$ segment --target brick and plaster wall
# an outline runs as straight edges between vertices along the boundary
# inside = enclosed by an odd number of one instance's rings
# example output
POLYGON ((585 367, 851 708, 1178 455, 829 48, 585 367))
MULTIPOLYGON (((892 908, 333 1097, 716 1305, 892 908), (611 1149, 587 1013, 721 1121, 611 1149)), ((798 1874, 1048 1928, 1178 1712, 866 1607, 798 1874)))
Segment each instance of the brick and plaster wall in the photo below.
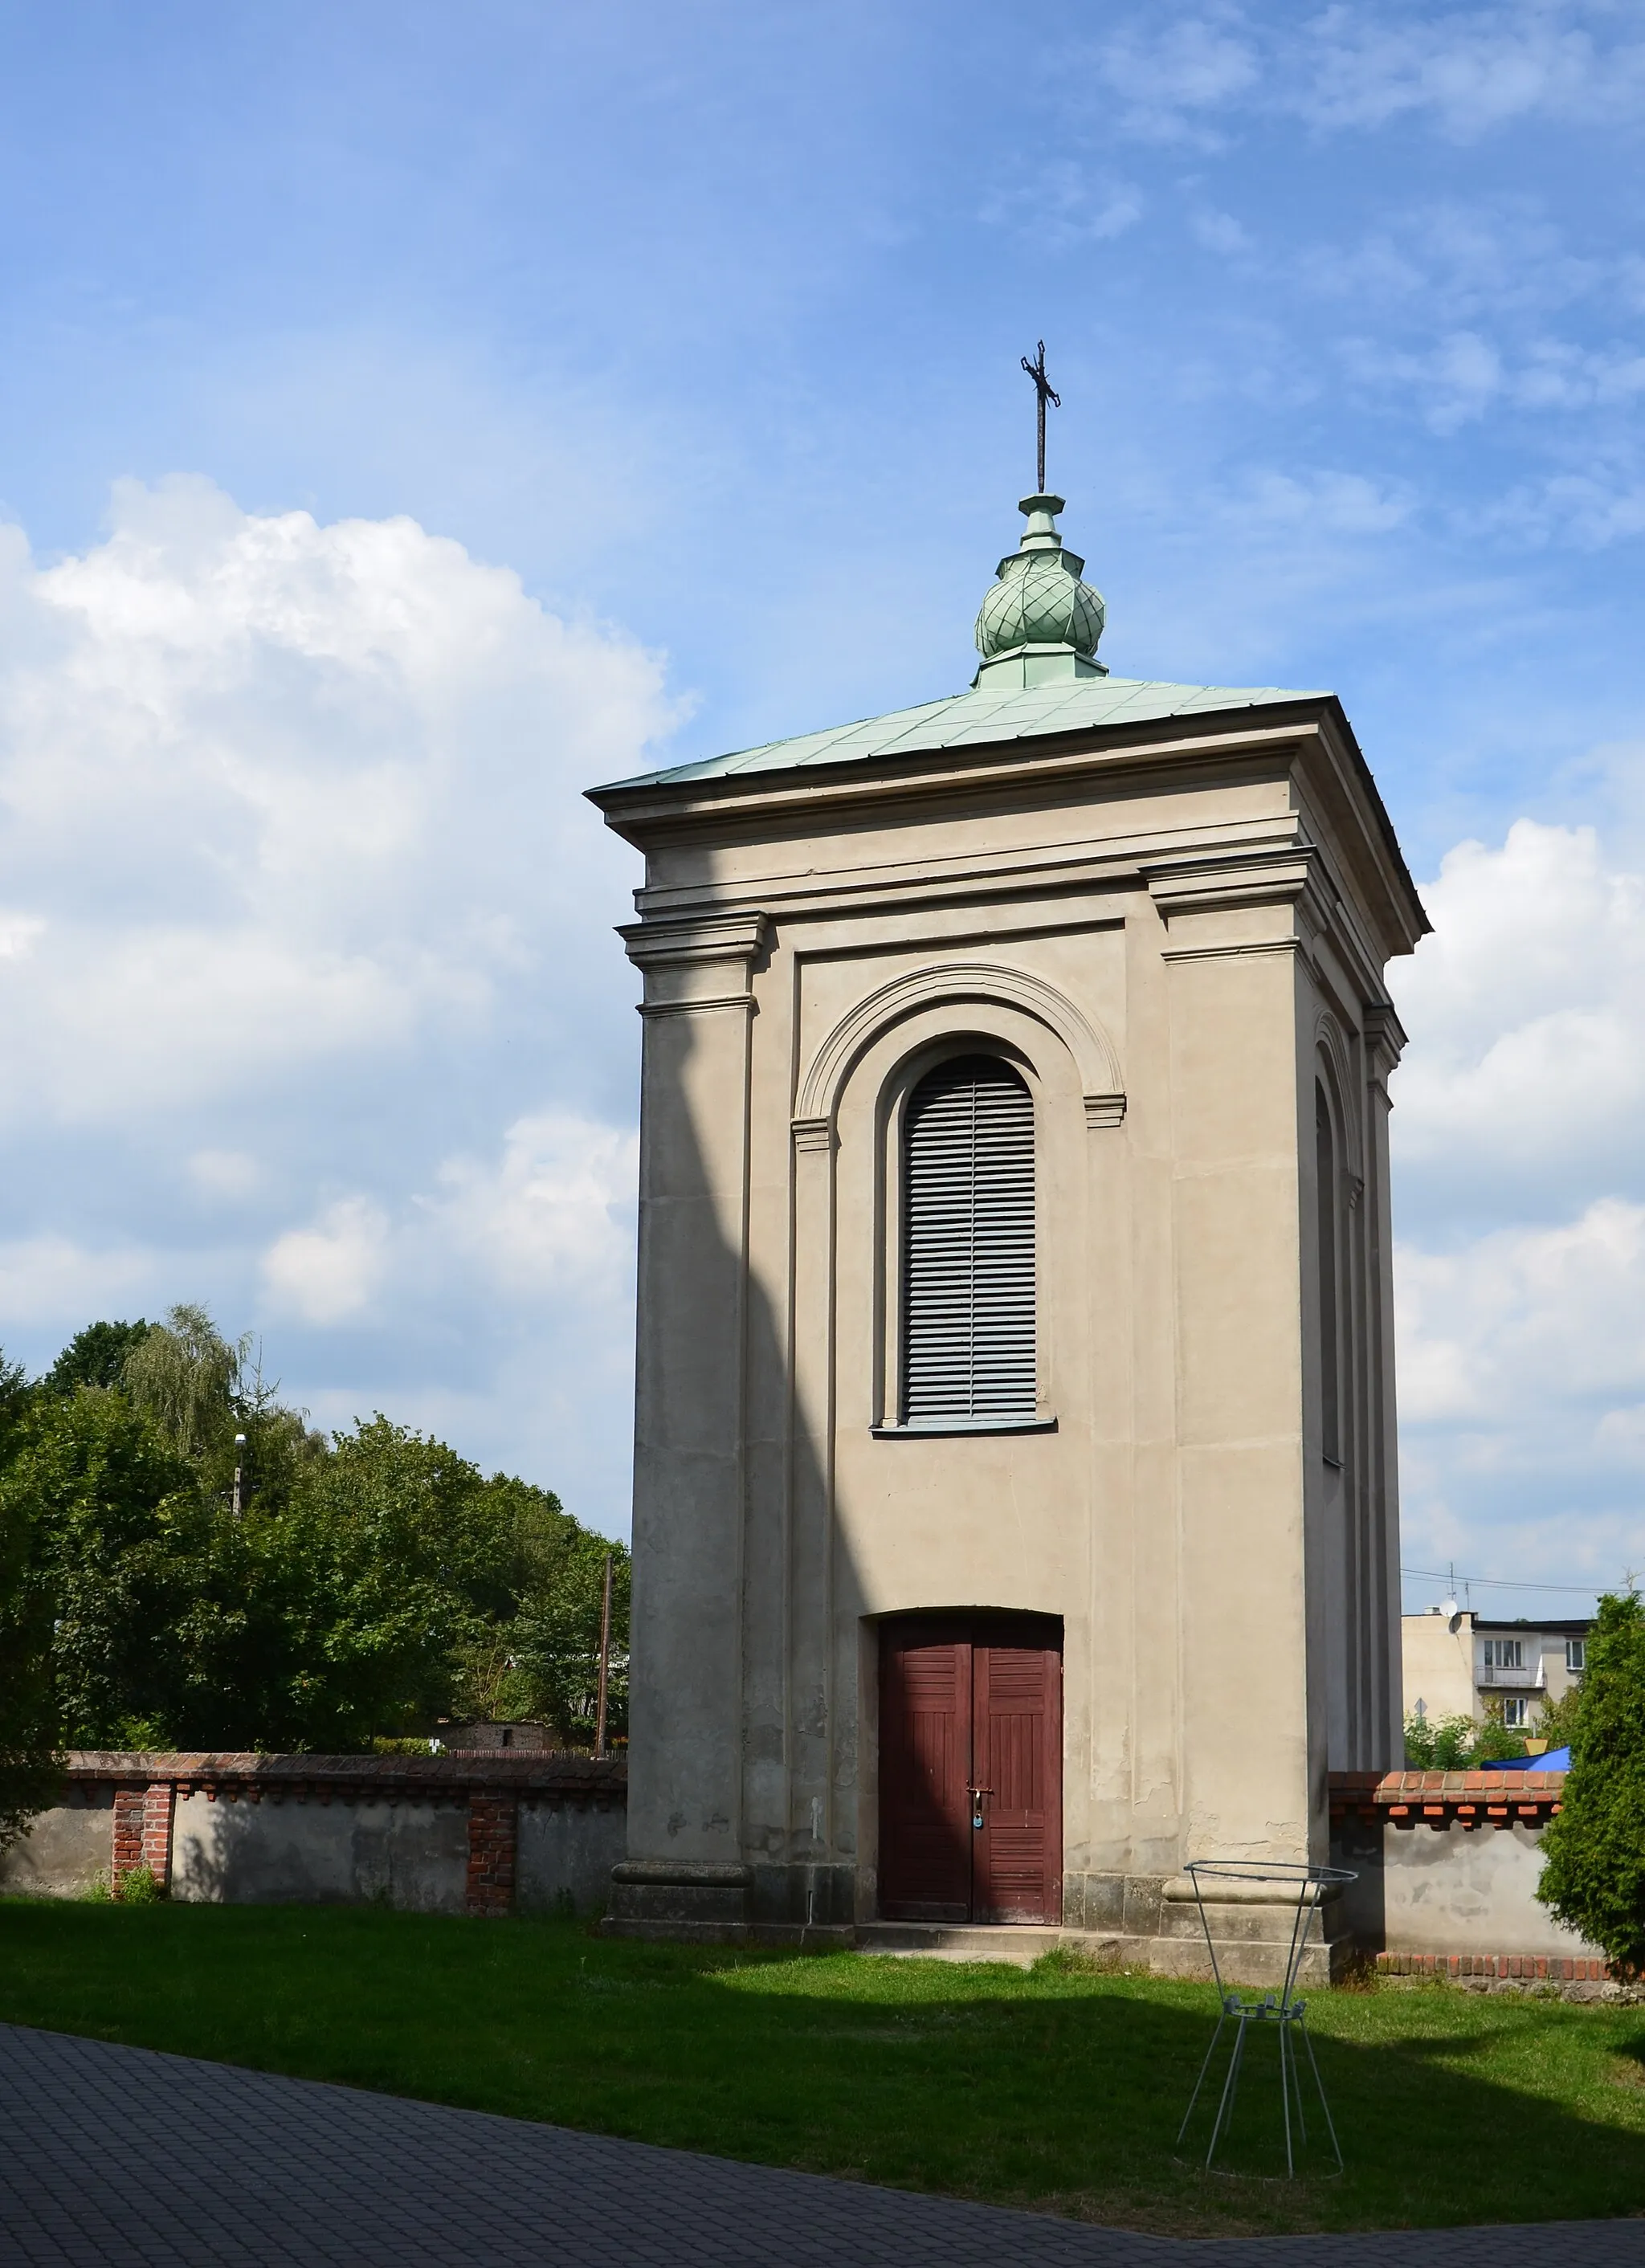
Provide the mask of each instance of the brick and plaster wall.
POLYGON ((1331 1777, 1332 1862, 1355 1870, 1358 1879, 1346 1895, 1355 1939, 1391 1972, 1520 1980, 1527 1974, 1560 1982, 1588 1981, 1604 1973, 1599 1951, 1564 1926, 1534 1896, 1542 1866, 1541 1836, 1560 1805, 1565 1775, 1555 1771, 1405 1771, 1383 1774, 1336 1774, 1331 1777))
POLYGON ((21 1894, 83 1895, 100 1881, 118 1884, 139 1868, 181 1901, 215 1903, 386 1903, 409 1910, 493 1916, 567 1904, 584 1912, 603 1904, 625 1837, 626 1767, 622 1760, 514 1751, 424 1757, 72 1754, 63 1794, 0 1859, 0 1888, 21 1894))

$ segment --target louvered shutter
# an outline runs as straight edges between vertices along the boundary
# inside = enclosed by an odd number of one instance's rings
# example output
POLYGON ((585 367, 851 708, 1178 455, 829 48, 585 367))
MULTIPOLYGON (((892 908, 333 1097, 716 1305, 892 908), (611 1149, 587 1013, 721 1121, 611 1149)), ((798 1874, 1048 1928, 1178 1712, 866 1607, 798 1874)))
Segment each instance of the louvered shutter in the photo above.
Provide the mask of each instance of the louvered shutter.
POLYGON ((975 1055, 947 1061, 919 1082, 909 1101, 904 1136, 903 1423, 910 1425, 1035 1418, 1036 1412, 1034 1123, 1032 1100, 1020 1075, 998 1058, 975 1055))

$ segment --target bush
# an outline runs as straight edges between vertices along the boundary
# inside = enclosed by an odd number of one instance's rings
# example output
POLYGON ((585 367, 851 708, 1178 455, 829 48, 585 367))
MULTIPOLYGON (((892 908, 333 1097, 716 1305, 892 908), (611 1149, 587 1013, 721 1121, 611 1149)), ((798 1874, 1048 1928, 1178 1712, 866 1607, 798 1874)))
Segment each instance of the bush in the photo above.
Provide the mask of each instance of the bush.
POLYGON ((1406 1762, 1413 1770, 1477 1770, 1492 1763, 1524 1756, 1529 1752, 1523 1736, 1503 1726, 1498 1718, 1480 1723, 1464 1714, 1435 1719, 1412 1715, 1405 1719, 1405 1734, 1406 1762))
POLYGON ((1602 1596, 1588 1652, 1561 1808, 1544 1834, 1544 1867, 1537 1895, 1561 1921, 1602 1948, 1621 1976, 1633 1979, 1645 1973, 1645 1609, 1637 1594, 1602 1596))

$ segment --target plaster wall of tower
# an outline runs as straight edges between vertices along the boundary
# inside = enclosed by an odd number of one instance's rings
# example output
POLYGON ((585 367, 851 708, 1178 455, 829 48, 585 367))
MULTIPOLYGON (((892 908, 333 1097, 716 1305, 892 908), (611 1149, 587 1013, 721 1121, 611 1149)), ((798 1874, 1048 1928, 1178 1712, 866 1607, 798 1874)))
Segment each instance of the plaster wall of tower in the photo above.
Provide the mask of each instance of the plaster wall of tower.
POLYGON ((1064 1918, 1146 1936, 1164 1882, 1192 1855, 1324 1856, 1326 1770, 1391 1764, 1399 1716, 1384 1080, 1399 1046, 1382 972, 1422 921, 1334 703, 1279 714, 924 755, 911 761, 601 792, 609 818, 647 854, 630 950, 645 976, 629 1877, 665 1925, 786 1926, 866 1920, 877 1911, 876 1636, 881 1617, 915 1608, 990 1606, 1057 1615, 1064 1621, 1064 1918), (1054 1432, 888 1438, 896 1414, 896 1113, 923 1064, 973 1040, 1018 1064, 1035 1100, 1041 1413, 1054 1432), (1315 1128, 1320 1092, 1334 1115, 1346 1205, 1336 1268, 1343 1287, 1336 1454, 1324 1451, 1315 1128))

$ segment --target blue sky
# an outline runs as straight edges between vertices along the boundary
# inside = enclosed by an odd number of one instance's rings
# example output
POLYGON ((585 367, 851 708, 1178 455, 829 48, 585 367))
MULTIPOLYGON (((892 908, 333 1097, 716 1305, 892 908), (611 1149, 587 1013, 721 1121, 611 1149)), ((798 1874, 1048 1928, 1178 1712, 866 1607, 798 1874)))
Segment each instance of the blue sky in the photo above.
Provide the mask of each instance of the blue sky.
POLYGON ((634 876, 574 797, 585 781, 931 697, 965 682, 971 615, 1032 475, 1031 394, 1016 364, 1043 335, 1056 384, 1050 472, 1110 611, 1103 655, 1122 674, 1337 688, 1348 706, 1442 932, 1393 984, 1414 1039, 1398 1108, 1407 1559, 1576 1586, 1645 1565, 1645 1075, 1641 402, 1645 394, 1645 7, 1609 5, 880 6, 90 6, 0 13, 0 515, 12 528, 0 592, 0 767, 12 823, 0 853, 0 1019, 16 1071, 1 1117, 0 1336, 37 1365, 85 1318, 203 1295, 328 1422, 379 1404, 550 1484, 608 1528, 624 1521, 632 982, 609 932, 634 876))

